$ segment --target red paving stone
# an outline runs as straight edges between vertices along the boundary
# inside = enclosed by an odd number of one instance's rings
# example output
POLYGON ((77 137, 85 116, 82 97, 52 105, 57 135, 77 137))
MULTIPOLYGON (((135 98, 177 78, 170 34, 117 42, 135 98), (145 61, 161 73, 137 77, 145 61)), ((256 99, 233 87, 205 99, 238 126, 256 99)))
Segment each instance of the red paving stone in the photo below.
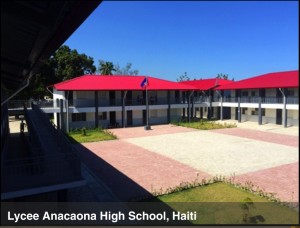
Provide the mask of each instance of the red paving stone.
POLYGON ((170 134, 176 133, 187 132, 197 131, 196 129, 188 128, 172 125, 155 125, 150 127, 153 130, 144 130, 144 127, 119 128, 115 129, 110 129, 110 131, 117 135, 118 139, 123 139, 141 137, 153 136, 157 135, 170 134))
POLYGON ((290 146, 295 147, 299 147, 299 137, 295 136, 286 135, 275 133, 259 131, 247 129, 235 128, 228 128, 224 129, 220 129, 212 130, 214 133, 218 133, 235 136, 252 139, 260 141, 268 142, 273 143, 290 146))
MULTIPOLYGON (((199 181, 205 178, 209 178, 210 175, 192 168, 188 166, 176 161, 158 154, 157 154, 121 140, 90 143, 83 144, 85 147, 97 156, 104 160, 112 166, 122 174, 149 192, 153 192, 163 190, 164 192, 167 188, 179 186, 183 182, 190 182, 195 181, 197 177, 199 181)), ((81 155, 83 162, 88 163, 90 168, 109 186, 113 188, 112 190, 116 195, 125 200, 129 200, 131 198, 138 198, 137 194, 141 194, 141 192, 134 193, 134 189, 126 196, 122 190, 127 187, 123 183, 119 181, 119 178, 114 178, 110 175, 112 171, 108 172, 104 170, 99 170, 96 164, 96 160, 90 161, 91 157, 86 156, 86 150, 81 155)))
POLYGON ((275 196, 287 202, 299 202, 299 163, 289 164, 267 169, 245 174, 236 177, 236 181, 241 183, 245 183, 247 181, 251 181, 254 185, 259 187, 267 192, 272 192, 277 194, 275 196))
MULTIPOLYGON (((158 190, 176 186, 183 182, 192 181, 196 179, 198 172, 198 179, 209 178, 209 174, 199 171, 172 159, 166 157, 126 142, 122 140, 111 141, 82 144, 87 148, 81 146, 80 153, 82 159, 94 173, 108 185, 111 189, 120 199, 125 201, 136 198, 141 195, 158 190)), ((267 192, 275 192, 277 197, 283 200, 290 201, 299 201, 299 163, 289 164, 249 173, 241 175, 236 177, 236 181, 243 183, 249 181, 267 192)), ((280 144, 294 147, 298 147, 298 137, 246 129, 231 128, 233 129, 227 129, 213 130, 213 132, 223 134, 242 137, 260 141, 280 144)), ((170 125, 151 126, 155 130, 145 131, 143 127, 111 129, 112 132, 117 135, 119 139, 150 136, 194 131, 196 130, 170 125)))

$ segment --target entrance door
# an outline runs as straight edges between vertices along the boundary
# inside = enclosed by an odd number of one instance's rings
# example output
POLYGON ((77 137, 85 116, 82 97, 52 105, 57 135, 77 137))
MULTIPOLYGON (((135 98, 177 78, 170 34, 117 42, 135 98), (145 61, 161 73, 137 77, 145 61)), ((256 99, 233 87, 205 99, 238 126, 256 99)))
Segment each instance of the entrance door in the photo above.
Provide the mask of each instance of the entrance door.
POLYGON ((133 124, 133 115, 132 110, 128 110, 127 113, 127 124, 128 126, 132 126, 133 124))
POLYGON ((229 107, 223 107, 223 119, 231 119, 231 108, 229 107))
POLYGON ((110 124, 111 126, 115 126, 116 124, 116 112, 110 112, 110 124))
POLYGON ((276 109, 276 124, 277 124, 281 125, 282 123, 282 109, 276 109))

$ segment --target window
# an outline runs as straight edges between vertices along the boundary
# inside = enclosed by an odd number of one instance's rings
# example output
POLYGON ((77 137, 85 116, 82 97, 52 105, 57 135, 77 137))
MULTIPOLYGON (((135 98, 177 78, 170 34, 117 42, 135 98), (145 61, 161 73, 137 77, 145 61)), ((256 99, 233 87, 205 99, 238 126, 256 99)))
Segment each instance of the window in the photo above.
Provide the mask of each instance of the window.
POLYGON ((245 116, 247 109, 248 108, 242 108, 242 114, 244 114, 245 116))
POLYGON ((101 98, 106 98, 106 91, 98 91, 98 97, 101 98))
POLYGON ((82 121, 86 121, 86 113, 72 113, 72 120, 73 122, 82 121))
POLYGON ((258 108, 254 108, 256 109, 251 111, 251 115, 258 115, 258 108))
POLYGON ((248 91, 243 91, 242 94, 242 96, 248 96, 248 91))
POLYGON ((251 94, 252 97, 256 96, 255 95, 255 91, 252 91, 251 94))
MULTIPOLYGON (((256 109, 251 111, 251 115, 258 115, 258 108, 254 108, 256 109)), ((265 110, 263 107, 261 110, 262 114, 262 116, 265 116, 265 110)))
POLYGON ((98 120, 107 120, 107 112, 100 112, 98 118, 98 120))
POLYGON ((76 92, 77 94, 77 99, 86 99, 87 98, 87 94, 86 91, 78 91, 76 92))
POLYGON ((291 97, 295 96, 295 91, 293 90, 288 90, 287 92, 287 96, 291 97))

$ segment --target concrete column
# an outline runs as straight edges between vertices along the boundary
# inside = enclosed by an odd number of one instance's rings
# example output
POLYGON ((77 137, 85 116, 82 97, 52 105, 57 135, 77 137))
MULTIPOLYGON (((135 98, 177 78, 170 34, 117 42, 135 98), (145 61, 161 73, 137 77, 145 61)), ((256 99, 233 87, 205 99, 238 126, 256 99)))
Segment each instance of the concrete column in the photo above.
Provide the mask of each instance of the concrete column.
POLYGON ((94 95, 95 105, 95 128, 98 128, 99 126, 98 115, 99 111, 98 106, 99 106, 98 101, 98 91, 95 91, 94 95))
POLYGON ((64 126, 63 110, 63 99, 60 99, 60 111, 59 120, 60 124, 58 125, 60 125, 60 129, 63 130, 64 126))
POLYGON ((67 98, 65 101, 66 105, 65 103, 66 109, 66 132, 69 133, 69 101, 67 98))
POLYGON ((286 89, 284 89, 283 92, 283 122, 284 128, 287 128, 287 107, 286 109, 287 102, 286 89))
POLYGON ((223 98, 222 93, 220 99, 221 104, 220 109, 220 120, 223 120, 223 98))
POLYGON ((194 115, 194 96, 192 96, 191 99, 192 105, 191 116, 193 119, 194 115))
POLYGON ((200 119, 203 119, 203 107, 200 107, 200 119))
POLYGON ((241 121, 241 105, 240 107, 241 99, 240 95, 239 93, 238 100, 238 120, 239 124, 241 121))
POLYGON ((259 104, 258 109, 258 124, 261 125, 262 125, 262 107, 261 109, 262 98, 260 95, 258 99, 259 99, 259 101, 258 106, 259 104))
POLYGON ((190 92, 188 92, 188 106, 187 110, 188 122, 190 122, 190 113, 191 115, 190 108, 190 102, 191 104, 190 96, 190 92))
POLYGON ((170 97, 171 99, 170 95, 170 91, 168 89, 167 94, 167 100, 168 104, 167 115, 168 123, 172 122, 171 121, 171 101, 170 97))
POLYGON ((126 97, 127 91, 122 91, 121 95, 122 97, 122 125, 124 129, 126 127, 125 112, 126 97))
POLYGON ((209 104, 207 118, 208 119, 210 120, 212 116, 212 97, 211 90, 209 90, 209 104))
MULTIPOLYGON (((61 123, 60 117, 60 113, 55 113, 56 117, 56 122, 58 130, 59 129, 61 129, 60 121, 61 123)), ((60 107, 60 101, 57 97, 56 102, 56 107, 60 107)))

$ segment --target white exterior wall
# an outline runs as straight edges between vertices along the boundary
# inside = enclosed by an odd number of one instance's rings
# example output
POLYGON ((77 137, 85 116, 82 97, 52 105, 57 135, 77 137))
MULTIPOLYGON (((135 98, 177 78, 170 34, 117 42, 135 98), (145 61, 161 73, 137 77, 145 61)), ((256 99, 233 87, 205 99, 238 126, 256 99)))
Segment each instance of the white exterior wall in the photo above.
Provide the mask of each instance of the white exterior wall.
POLYGON ((171 113, 170 111, 171 117, 171 121, 178 121, 181 117, 181 111, 182 113, 181 109, 177 109, 179 108, 175 109, 171 109, 171 113))
POLYGON ((57 91, 54 87, 53 90, 53 100, 60 99, 65 99, 65 91, 57 91))
POLYGON ((134 110, 132 111, 133 113, 133 125, 142 125, 143 123, 143 111, 141 110, 134 110))
POLYGON ((299 111, 297 110, 290 110, 287 112, 291 112, 292 113, 292 117, 289 121, 288 119, 288 124, 295 126, 299 126, 299 111))
MULTIPOLYGON (((59 103, 57 104, 57 99, 61 99, 65 100, 65 91, 57 91, 54 87, 53 90, 53 97, 54 107, 58 107, 56 106, 58 105, 59 108, 59 103)), ((54 113, 54 120, 53 120, 55 125, 58 126, 58 121, 59 121, 57 117, 57 113, 54 113)))
POLYGON ((276 109, 265 109, 265 123, 269 123, 276 124, 276 109))

